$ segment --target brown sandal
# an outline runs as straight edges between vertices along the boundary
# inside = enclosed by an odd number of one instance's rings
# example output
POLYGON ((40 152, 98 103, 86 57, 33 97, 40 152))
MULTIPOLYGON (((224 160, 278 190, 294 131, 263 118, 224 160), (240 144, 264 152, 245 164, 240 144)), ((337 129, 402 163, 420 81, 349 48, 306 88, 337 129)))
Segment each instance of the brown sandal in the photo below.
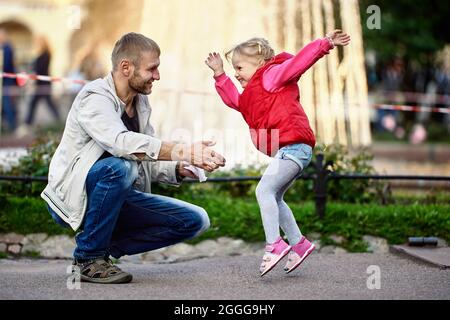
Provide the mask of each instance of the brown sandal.
POLYGON ((82 263, 78 263, 74 262, 74 265, 80 269, 75 272, 80 274, 81 281, 88 282, 108 284, 129 283, 132 279, 132 275, 128 273, 123 271, 119 268, 117 266, 113 265, 111 260, 102 258, 97 258, 97 259, 82 263))

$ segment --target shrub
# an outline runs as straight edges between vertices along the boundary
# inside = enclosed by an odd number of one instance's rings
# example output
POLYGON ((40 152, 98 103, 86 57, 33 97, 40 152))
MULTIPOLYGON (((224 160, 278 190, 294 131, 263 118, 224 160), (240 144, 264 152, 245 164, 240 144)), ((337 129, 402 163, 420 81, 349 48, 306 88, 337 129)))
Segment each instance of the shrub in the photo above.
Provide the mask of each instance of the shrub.
MULTIPOLYGON (((314 211, 314 204, 310 201, 305 202, 288 202, 290 206, 302 232, 307 235, 313 232, 319 232, 322 236, 322 244, 333 244, 330 236, 335 234, 341 236, 345 239, 343 247, 353 252, 365 251, 365 245, 361 238, 365 235, 371 235, 386 238, 390 244, 398 244, 405 243, 410 236, 436 236, 450 242, 450 227, 449 204, 415 204, 407 206, 399 205, 359 204, 350 204, 335 202, 329 202, 324 220, 319 218, 314 211)), ((211 222, 211 228, 193 242, 225 236, 242 239, 249 242, 264 241, 264 234, 258 205, 254 197, 248 198, 231 198, 215 194, 197 195, 193 197, 183 195, 179 199, 201 206, 208 212, 211 222)), ((74 235, 73 231, 61 227, 52 220, 46 209, 43 201, 39 198, 16 198, 11 197, 4 201, 0 211, 0 233, 15 232, 23 234, 44 232, 48 234, 63 234, 74 235)))
MULTIPOLYGON (((328 146, 318 145, 315 149, 311 165, 306 168, 305 173, 312 175, 315 171, 313 163, 317 161, 317 154, 323 153, 326 160, 334 163, 328 168, 334 172, 343 174, 348 173, 371 174, 375 172, 370 163, 372 156, 364 149, 351 153, 344 147, 340 145, 332 145, 328 146)), ((258 181, 236 181, 221 183, 186 183, 180 188, 157 184, 152 187, 154 193, 172 196, 188 195, 193 196, 208 193, 222 194, 227 197, 253 197, 258 181)), ((49 163, 59 143, 59 137, 55 133, 46 136, 42 136, 34 142, 28 154, 20 159, 18 165, 14 166, 8 175, 23 176, 47 176, 49 163)), ((331 200, 362 203, 372 201, 381 197, 383 186, 380 182, 365 180, 329 180, 328 185, 328 195, 331 200)), ((38 196, 45 186, 45 183, 36 182, 30 183, 0 181, 0 194, 6 194, 38 196)), ((310 200, 314 198, 314 180, 299 179, 286 193, 285 198, 290 201, 297 200, 310 200)), ((244 167, 238 166, 228 171, 218 171, 210 175, 210 177, 231 177, 250 176, 254 177, 261 176, 265 170, 265 166, 254 166, 244 167)))
MULTIPOLYGON (((47 136, 42 136, 34 141, 27 155, 20 158, 18 164, 12 167, 10 171, 5 172, 0 169, 0 174, 5 175, 18 176, 47 177, 50 161, 59 143, 59 138, 54 134, 47 136)), ((36 196, 40 194, 45 186, 45 183, 41 182, 26 183, 15 181, 0 181, 0 194, 36 196)))

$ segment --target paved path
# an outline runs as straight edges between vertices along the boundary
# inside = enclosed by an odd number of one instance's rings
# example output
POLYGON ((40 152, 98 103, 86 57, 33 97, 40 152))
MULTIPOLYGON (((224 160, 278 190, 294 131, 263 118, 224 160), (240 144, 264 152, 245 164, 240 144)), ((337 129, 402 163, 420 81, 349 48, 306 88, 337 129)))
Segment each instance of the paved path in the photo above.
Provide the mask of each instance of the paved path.
POLYGON ((313 253, 304 263, 301 268, 288 275, 284 274, 281 265, 261 279, 257 273, 260 257, 252 256, 243 256, 207 258, 170 264, 146 264, 121 263, 120 266, 134 275, 133 283, 122 285, 101 285, 82 282, 80 290, 68 290, 66 268, 70 264, 70 260, 34 260, 30 259, 8 260, 0 260, 0 299, 165 299, 176 300, 205 299, 230 300, 253 299, 289 299, 293 300, 310 299, 443 299, 450 300, 450 269, 445 270, 396 254, 321 254, 313 253), (380 271, 380 289, 368 289, 367 284, 368 277, 375 275, 372 270, 367 268, 372 265, 378 266, 380 271))

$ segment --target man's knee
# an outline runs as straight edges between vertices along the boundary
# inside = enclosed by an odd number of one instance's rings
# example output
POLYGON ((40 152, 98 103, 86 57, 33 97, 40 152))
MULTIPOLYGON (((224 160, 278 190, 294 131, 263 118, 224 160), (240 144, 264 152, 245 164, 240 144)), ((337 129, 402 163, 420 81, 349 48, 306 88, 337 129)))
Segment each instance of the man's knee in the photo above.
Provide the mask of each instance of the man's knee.
POLYGON ((198 236, 207 230, 210 226, 210 222, 209 217, 205 209, 204 209, 200 207, 196 207, 196 210, 194 211, 188 224, 188 229, 194 231, 194 237, 198 236))
POLYGON ((113 157, 109 157, 111 158, 107 158, 108 162, 105 162, 105 166, 107 166, 109 170, 109 174, 111 175, 112 179, 118 180, 123 183, 124 187, 128 188, 133 184, 136 179, 138 175, 137 163, 135 161, 131 161, 121 158, 113 157))
POLYGON ((125 177, 131 184, 137 179, 138 175, 138 167, 136 162, 134 161, 133 161, 122 159, 123 163, 122 172, 125 177))

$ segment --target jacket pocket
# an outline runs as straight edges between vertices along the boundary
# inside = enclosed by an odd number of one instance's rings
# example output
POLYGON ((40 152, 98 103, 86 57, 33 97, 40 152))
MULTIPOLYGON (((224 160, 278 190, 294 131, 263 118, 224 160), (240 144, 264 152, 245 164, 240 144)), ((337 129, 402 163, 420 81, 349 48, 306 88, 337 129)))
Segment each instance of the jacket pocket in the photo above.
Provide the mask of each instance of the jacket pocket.
POLYGON ((55 190, 59 198, 63 201, 67 198, 68 194, 70 191, 71 186, 73 177, 73 173, 79 163, 81 158, 80 155, 77 155, 66 168, 64 173, 62 174, 61 178, 61 182, 60 184, 55 190))
POLYGON ((71 167, 70 173, 73 172, 76 165, 80 159, 80 156, 76 157, 71 167))

